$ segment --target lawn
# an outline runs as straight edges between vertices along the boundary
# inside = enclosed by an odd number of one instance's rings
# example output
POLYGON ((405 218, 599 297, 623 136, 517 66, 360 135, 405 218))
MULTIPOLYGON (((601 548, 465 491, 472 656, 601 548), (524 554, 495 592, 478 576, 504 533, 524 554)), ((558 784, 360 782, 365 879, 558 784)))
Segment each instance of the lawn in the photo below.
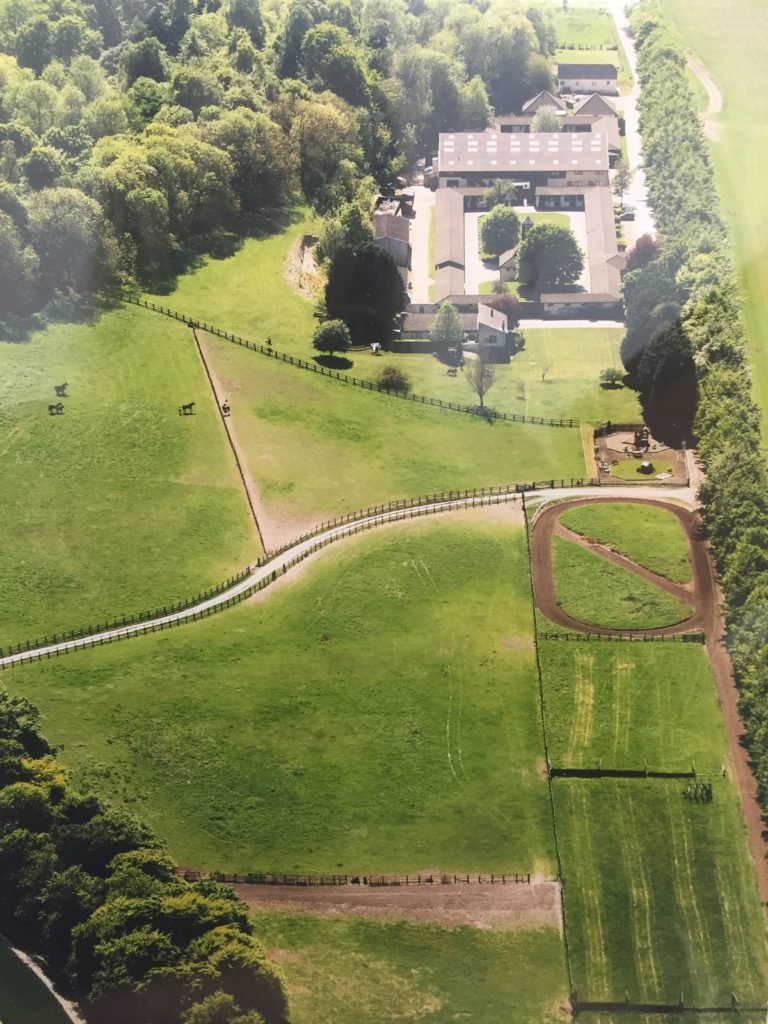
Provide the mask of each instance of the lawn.
POLYGON ((583 536, 602 543, 639 564, 673 581, 685 584, 691 580, 691 567, 688 541, 678 520, 670 511, 652 505, 602 502, 570 509, 562 514, 560 521, 564 526, 583 536))
MULTIPOLYGON (((523 322, 524 347, 513 355, 509 363, 496 365, 496 380, 487 398, 487 404, 498 411, 559 418, 570 418, 594 422, 610 419, 614 422, 638 422, 642 419, 636 392, 628 388, 604 389, 599 382, 599 374, 609 366, 623 371, 619 353, 623 330, 606 328, 526 328, 523 322)), ((455 376, 449 376, 447 366, 430 354, 393 355, 386 353, 374 358, 368 352, 350 354, 353 366, 349 372, 363 379, 377 379, 383 367, 389 364, 397 365, 409 376, 413 392, 472 405, 476 399, 461 371, 455 376)))
POLYGON ((688 771, 694 763, 698 771, 718 773, 729 762, 721 712, 711 672, 703 645, 666 642, 641 643, 542 641, 538 641, 544 685, 548 743, 552 764, 565 767, 595 767, 600 760, 604 768, 642 769, 646 763, 653 770, 688 771))
POLYGON ((600 556, 562 537, 553 536, 553 564, 558 602, 567 613, 585 623, 618 629, 655 628, 680 622, 692 615, 692 606, 675 598, 631 572, 609 562, 600 556))
POLYGON ((652 457, 653 472, 649 474, 641 472, 641 462, 627 459, 618 461, 616 465, 610 467, 611 476, 630 482, 647 482, 654 479, 662 474, 670 474, 674 472, 672 464, 668 461, 652 457))
POLYGON ((297 532, 322 518, 401 497, 498 483, 584 476, 584 460, 579 430, 487 421, 365 391, 273 361, 213 337, 205 344, 213 367, 232 403, 231 425, 236 432, 249 470, 258 484, 269 519, 284 526, 292 523, 297 532))
POLYGON ((568 935, 575 988, 580 998, 641 1001, 676 1003, 682 993, 687 1006, 729 1006, 734 992, 744 1005, 764 1006, 768 995, 768 958, 765 924, 738 802, 729 780, 714 777, 714 802, 703 804, 684 799, 681 782, 654 780, 556 780, 554 790, 565 886, 568 935))
POLYGON ((68 1024, 69 1018, 60 1005, 29 968, 25 966, 7 946, 0 942, 0 1019, 6 1024, 68 1024))
POLYGON ((306 355, 316 324, 313 303, 299 295, 291 286, 284 274, 284 262, 292 244, 306 234, 317 234, 321 222, 306 210, 297 209, 284 231, 266 237, 247 239, 238 252, 225 260, 205 259, 195 272, 179 278, 177 287, 171 294, 159 296, 148 294, 147 298, 206 322, 259 342, 270 336, 277 349, 306 355))
MULTIPOLYGON (((756 399, 765 413, 768 408, 768 321, 764 314, 768 296, 768 261, 765 250, 765 240, 768 229, 768 195, 765 190, 763 169, 768 159, 768 134, 762 128, 768 120, 768 21, 763 0, 747 0, 728 4, 726 14, 721 0, 700 0, 695 4, 682 0, 665 0, 664 12, 684 44, 708 70, 723 93, 724 107, 718 118, 719 140, 710 144, 724 216, 730 231, 744 299, 744 315, 756 399)), ((764 437, 768 438, 764 414, 764 437)))
POLYGON ((291 583, 217 617, 189 626, 5 673, 3 683, 41 706, 45 735, 64 746, 61 760, 75 771, 75 782, 92 784, 101 795, 127 805, 159 831, 179 863, 205 868, 365 873, 439 870, 554 872, 550 809, 544 777, 538 686, 534 659, 526 541, 522 526, 510 524, 511 511, 477 509, 361 535, 329 549, 291 583))
POLYGON ((311 916, 258 913, 254 916, 256 931, 278 962, 286 980, 293 1024, 391 1024, 396 1020, 451 1024, 458 1020, 479 1024, 561 1024, 565 1017, 560 1007, 568 1005, 562 941, 553 929, 502 932, 464 927, 446 929, 435 925, 380 922, 354 918, 331 920, 311 916))
POLYGON ((565 5, 563 9, 558 9, 553 12, 555 28, 559 44, 564 47, 574 47, 592 50, 615 46, 615 40, 613 20, 609 12, 603 9, 593 9, 583 6, 565 5))
POLYGON ((199 592, 229 575, 259 554, 259 542, 236 469, 191 333, 170 321, 131 309, 107 313, 91 325, 57 325, 34 335, 24 344, 0 344, 0 516, 4 534, 0 554, 0 645, 98 621, 118 613, 139 611, 199 592), (69 382, 64 416, 48 416, 48 403, 55 401, 54 384, 69 382), (195 416, 179 417, 179 403, 196 401, 195 416))

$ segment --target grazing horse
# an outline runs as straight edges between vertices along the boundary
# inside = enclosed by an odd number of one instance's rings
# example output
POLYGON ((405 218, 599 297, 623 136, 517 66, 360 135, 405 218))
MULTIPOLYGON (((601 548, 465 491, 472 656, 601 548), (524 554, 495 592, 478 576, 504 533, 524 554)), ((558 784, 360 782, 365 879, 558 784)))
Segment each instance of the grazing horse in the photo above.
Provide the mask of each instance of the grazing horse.
POLYGON ((62 402, 54 404, 49 404, 48 409, 50 415, 60 415, 64 413, 64 406, 62 402))
POLYGON ((227 398, 225 399, 221 407, 222 415, 227 418, 230 414, 231 408, 227 398))
POLYGON ((195 401, 189 403, 183 404, 179 406, 179 414, 184 416, 189 415, 193 415, 194 411, 195 401))
POLYGON ((55 385, 55 392, 58 397, 67 397, 68 382, 63 384, 55 385))

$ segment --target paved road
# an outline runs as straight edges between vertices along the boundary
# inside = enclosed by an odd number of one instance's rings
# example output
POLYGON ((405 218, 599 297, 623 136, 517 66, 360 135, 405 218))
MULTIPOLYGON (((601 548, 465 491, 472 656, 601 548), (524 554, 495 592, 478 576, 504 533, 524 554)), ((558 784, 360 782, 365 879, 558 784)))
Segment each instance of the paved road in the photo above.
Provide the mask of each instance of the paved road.
POLYGON ((435 193, 423 186, 413 186, 414 194, 414 216, 410 221, 411 267, 409 274, 409 298, 412 303, 430 303, 429 290, 434 268, 430 266, 429 255, 429 241, 432 213, 435 203, 435 193))
POLYGON ((480 283, 486 281, 494 281, 499 279, 499 270, 492 267, 487 267, 479 255, 479 221, 484 212, 467 212, 464 216, 465 242, 465 294, 472 295, 478 293, 480 283))
POLYGON ((639 237, 645 234, 656 235, 656 226, 652 211, 648 202, 648 195, 643 166, 642 140, 640 134, 637 106, 640 90, 637 74, 637 58, 633 41, 629 33, 628 20, 624 11, 625 0, 608 0, 608 4, 617 27, 633 76, 633 85, 631 91, 625 96, 618 99, 617 104, 625 119, 628 158, 630 165, 634 172, 630 187, 625 196, 625 201, 635 206, 636 216, 634 221, 623 222, 624 233, 629 247, 633 246, 639 237))

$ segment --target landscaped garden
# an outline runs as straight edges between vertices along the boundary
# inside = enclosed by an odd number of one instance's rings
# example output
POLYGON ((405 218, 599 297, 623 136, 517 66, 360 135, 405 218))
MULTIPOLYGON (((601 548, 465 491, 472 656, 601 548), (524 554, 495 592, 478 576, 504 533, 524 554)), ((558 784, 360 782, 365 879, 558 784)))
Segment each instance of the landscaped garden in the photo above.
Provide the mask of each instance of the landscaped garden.
POLYGON ((259 540, 191 332, 171 321, 128 309, 106 314, 93 323, 54 326, 31 336, 26 344, 0 345, 0 507, 4 538, 0 550, 0 645, 104 620, 106 615, 140 611, 193 595, 225 578, 259 555, 259 540), (57 402, 53 386, 68 383, 63 415, 49 415, 48 404, 57 402), (195 401, 194 416, 179 416, 179 404, 195 401))
POLYGON ((675 582, 686 584, 692 578, 689 547, 685 534, 673 513, 663 508, 645 504, 600 502, 569 509, 559 518, 562 525, 582 536, 606 545, 637 563, 675 582))
POLYGON ((513 510, 476 510, 366 534, 328 550, 295 581, 237 609, 181 629, 29 666, 7 675, 8 686, 39 704, 50 740, 63 744, 62 759, 80 783, 96 785, 100 793, 135 811, 160 831, 180 863, 208 869, 340 872, 417 872, 422 870, 554 872, 554 852, 543 757, 525 536, 521 525, 509 525, 513 510))
POLYGON ((679 623, 692 615, 692 607, 624 568, 611 563, 576 543, 555 535, 552 540, 553 548, 553 569, 558 602, 565 612, 582 622, 614 629, 651 629, 679 623))

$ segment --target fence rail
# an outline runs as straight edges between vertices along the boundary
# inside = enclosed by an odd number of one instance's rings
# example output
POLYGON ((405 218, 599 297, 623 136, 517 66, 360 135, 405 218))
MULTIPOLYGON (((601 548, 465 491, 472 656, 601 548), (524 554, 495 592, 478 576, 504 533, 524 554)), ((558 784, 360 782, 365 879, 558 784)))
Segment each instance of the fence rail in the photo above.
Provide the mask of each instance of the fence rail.
MULTIPOLYGON (((277 550, 271 551, 226 580, 192 597, 146 611, 118 616, 100 623, 88 625, 0 648, 1 659, 62 643, 94 637, 93 646, 109 643, 195 621, 224 610, 244 600, 273 581, 275 577, 338 537, 326 539, 276 568, 273 576, 237 593, 227 600, 183 618, 169 622, 154 622, 165 616, 177 614, 222 594, 241 583, 257 570, 297 545, 337 527, 376 517, 375 522, 360 522, 359 531, 381 525, 382 517, 391 517, 394 521, 453 509, 471 502, 471 506, 495 503, 498 499, 518 495, 543 487, 555 489, 593 485, 596 481, 576 478, 564 478, 536 483, 513 483, 489 487, 447 491, 414 498, 400 499, 337 516, 318 525, 277 550), (96 640, 96 635, 129 627, 146 622, 146 629, 96 640)), ((69 652, 65 651, 41 652, 37 659, 56 657, 69 652)), ((0 670, 9 666, 0 664, 0 670)))
POLYGON ((554 640, 570 642, 635 642, 696 643, 706 643, 704 633, 700 631, 693 631, 689 633, 673 634, 669 635, 657 633, 643 635, 631 634, 607 634, 581 633, 565 631, 539 631, 538 638, 542 640, 554 640))
POLYGON ((492 874, 453 874, 443 873, 400 875, 366 874, 344 874, 316 875, 257 873, 233 874, 214 871, 202 872, 197 870, 180 868, 178 873, 188 881, 210 879, 229 884, 243 884, 268 886, 323 887, 357 886, 378 888, 385 887, 458 885, 488 885, 531 884, 531 872, 492 874))
POLYGON ((598 767, 588 768, 566 767, 549 767, 550 778, 570 778, 583 779, 598 778, 667 779, 695 779, 699 776, 694 768, 684 771, 671 771, 655 770, 647 768, 639 769, 615 769, 598 767))
POLYGON ((431 397, 389 389, 377 383, 324 367, 315 362, 295 357, 275 349, 270 345, 263 345, 163 306, 125 294, 124 301, 156 312, 195 328, 205 331, 239 346, 304 370, 316 373, 362 389, 418 403, 487 419, 554 427, 580 428, 580 421, 575 419, 532 416, 524 414, 498 412, 493 410, 451 402, 431 397))

